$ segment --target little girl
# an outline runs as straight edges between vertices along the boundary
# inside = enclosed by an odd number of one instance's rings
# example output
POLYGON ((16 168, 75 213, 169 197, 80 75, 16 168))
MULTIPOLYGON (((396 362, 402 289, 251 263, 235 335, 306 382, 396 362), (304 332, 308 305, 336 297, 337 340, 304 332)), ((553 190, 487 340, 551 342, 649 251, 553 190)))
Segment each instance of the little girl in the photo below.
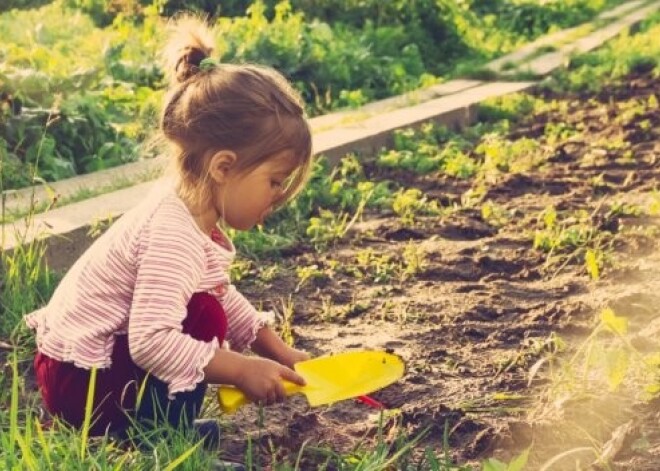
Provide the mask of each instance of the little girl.
POLYGON ((252 228, 295 194, 305 182, 311 159, 311 136, 299 96, 279 73, 266 67, 217 64, 208 58, 214 42, 210 31, 199 21, 189 17, 178 20, 165 52, 172 86, 163 104, 160 127, 177 168, 176 183, 150 196, 116 222, 69 270, 46 307, 26 317, 27 324, 35 329, 38 349, 34 363, 41 394, 48 412, 74 426, 81 427, 92 368, 96 373, 91 434, 124 433, 134 419, 146 424, 165 420, 175 427, 190 427, 198 414, 208 382, 235 385, 254 401, 268 404, 284 399, 283 379, 304 385, 304 380, 291 369, 296 362, 309 358, 306 353, 289 347, 266 325, 265 319, 229 282, 229 268, 236 253, 233 245, 217 223, 240 230, 252 228), (247 347, 262 357, 240 354, 247 347), (144 388, 138 405, 139 388, 144 388))

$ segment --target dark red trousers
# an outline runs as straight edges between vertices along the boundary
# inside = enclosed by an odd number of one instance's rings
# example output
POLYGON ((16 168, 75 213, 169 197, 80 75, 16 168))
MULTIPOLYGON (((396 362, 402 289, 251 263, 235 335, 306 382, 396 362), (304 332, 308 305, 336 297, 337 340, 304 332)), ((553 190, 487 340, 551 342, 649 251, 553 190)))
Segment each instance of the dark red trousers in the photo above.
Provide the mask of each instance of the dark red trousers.
MULTIPOLYGON (((107 432, 122 434, 135 421, 143 423, 165 420, 175 427, 190 425, 199 413, 207 384, 201 382, 195 390, 176 394, 173 400, 168 399, 167 384, 150 375, 136 365, 130 356, 127 335, 116 336, 111 367, 97 370, 90 435, 101 435, 107 432), (144 391, 139 406, 136 410, 137 392, 145 381, 144 391)), ((83 423, 91 370, 76 367, 71 363, 61 362, 38 352, 34 361, 37 382, 46 408, 53 415, 79 429, 83 423)), ((223 309, 215 297, 207 293, 194 293, 187 307, 187 316, 183 322, 183 331, 196 339, 208 342, 215 337, 221 344, 227 333, 227 320, 223 309)))

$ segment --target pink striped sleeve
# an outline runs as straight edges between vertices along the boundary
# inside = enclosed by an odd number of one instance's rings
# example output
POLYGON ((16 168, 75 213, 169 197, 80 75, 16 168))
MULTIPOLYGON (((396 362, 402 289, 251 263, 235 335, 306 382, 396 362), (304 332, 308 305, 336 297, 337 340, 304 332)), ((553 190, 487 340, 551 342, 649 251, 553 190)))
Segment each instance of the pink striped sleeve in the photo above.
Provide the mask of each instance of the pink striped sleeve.
POLYGON ((226 294, 220 299, 219 299, 226 313, 228 321, 228 340, 232 349, 240 352, 249 347, 255 339, 258 331, 268 322, 233 285, 229 285, 226 294))
POLYGON ((170 396, 178 392, 192 390, 204 377, 203 370, 219 346, 216 338, 208 343, 197 340, 182 332, 182 322, 186 315, 187 303, 202 276, 205 265, 204 253, 194 235, 186 233, 186 228, 175 229, 186 222, 177 220, 176 213, 164 216, 165 223, 157 224, 145 229, 137 260, 137 276, 128 326, 130 353, 136 364, 168 384, 170 396))

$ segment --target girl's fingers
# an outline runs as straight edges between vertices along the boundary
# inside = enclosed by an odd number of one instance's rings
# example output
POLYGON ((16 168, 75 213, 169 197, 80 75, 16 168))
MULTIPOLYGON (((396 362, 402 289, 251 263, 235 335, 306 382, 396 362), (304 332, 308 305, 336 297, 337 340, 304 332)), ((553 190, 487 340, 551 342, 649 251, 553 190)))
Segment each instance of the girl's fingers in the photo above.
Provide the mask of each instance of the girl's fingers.
POLYGON ((281 378, 302 386, 304 386, 306 383, 305 379, 293 370, 289 368, 283 367, 280 373, 281 378))

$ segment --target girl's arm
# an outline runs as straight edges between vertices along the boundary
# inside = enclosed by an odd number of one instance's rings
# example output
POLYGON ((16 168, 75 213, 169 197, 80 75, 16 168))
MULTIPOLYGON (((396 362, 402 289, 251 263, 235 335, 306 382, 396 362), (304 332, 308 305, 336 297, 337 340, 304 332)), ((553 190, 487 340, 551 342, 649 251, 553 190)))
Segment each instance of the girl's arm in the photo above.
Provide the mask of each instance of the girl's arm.
POLYGON ((309 359, 309 354, 288 346, 269 328, 265 324, 265 320, 250 303, 233 285, 229 285, 225 294, 218 299, 227 313, 228 325, 228 339, 232 349, 239 352, 248 347, 253 351, 258 354, 276 361, 291 368, 296 362, 309 359))
POLYGON ((205 380, 211 383, 234 385, 244 392, 253 401, 269 404, 283 400, 286 396, 282 380, 287 380, 303 386, 306 381, 293 370, 272 360, 258 357, 249 357, 233 351, 222 349, 218 349, 204 369, 205 380))
POLYGON ((227 315, 228 325, 228 339, 232 349, 239 352, 248 347, 254 352, 260 355, 292 368, 295 363, 309 359, 309 355, 307 353, 288 346, 267 326, 264 317, 258 313, 252 305, 231 283, 224 294, 218 298, 227 315))
POLYGON ((292 369, 295 363, 309 359, 310 357, 306 352, 290 347, 268 327, 264 326, 257 332, 257 336, 252 344, 251 349, 257 354, 274 360, 292 369))

